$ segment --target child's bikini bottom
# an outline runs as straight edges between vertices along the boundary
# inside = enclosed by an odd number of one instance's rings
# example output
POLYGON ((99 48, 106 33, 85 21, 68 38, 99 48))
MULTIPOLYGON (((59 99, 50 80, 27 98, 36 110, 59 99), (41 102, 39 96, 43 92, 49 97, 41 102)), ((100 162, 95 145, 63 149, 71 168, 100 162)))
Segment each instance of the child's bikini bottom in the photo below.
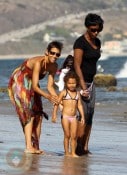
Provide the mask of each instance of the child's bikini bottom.
POLYGON ((77 118, 76 114, 75 116, 65 116, 61 115, 61 119, 65 118, 68 119, 69 122, 71 122, 76 119, 77 119, 77 118))

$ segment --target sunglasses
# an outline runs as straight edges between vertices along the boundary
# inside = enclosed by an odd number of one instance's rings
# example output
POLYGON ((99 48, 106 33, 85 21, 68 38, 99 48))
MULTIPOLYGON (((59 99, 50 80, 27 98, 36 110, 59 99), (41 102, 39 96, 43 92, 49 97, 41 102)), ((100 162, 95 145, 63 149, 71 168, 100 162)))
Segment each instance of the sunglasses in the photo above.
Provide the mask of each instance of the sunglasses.
POLYGON ((92 29, 91 27, 90 31, 94 33, 97 32, 99 33, 100 31, 100 29, 92 29))
POLYGON ((50 54, 52 55, 56 55, 58 58, 60 55, 60 53, 56 53, 56 52, 49 51, 50 54))

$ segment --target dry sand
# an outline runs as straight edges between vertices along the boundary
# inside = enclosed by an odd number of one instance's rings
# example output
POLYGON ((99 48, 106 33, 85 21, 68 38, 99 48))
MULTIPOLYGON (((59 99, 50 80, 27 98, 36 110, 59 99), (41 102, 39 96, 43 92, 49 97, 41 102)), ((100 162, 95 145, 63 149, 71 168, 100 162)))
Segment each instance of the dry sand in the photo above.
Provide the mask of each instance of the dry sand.
MULTIPOLYGON (((63 133, 60 122, 60 116, 56 124, 51 123, 51 120, 47 121, 44 118, 43 123, 41 139, 41 148, 43 148, 46 154, 44 155, 32 155, 30 154, 26 155, 23 151, 25 146, 24 143, 24 136, 19 122, 15 112, 12 106, 9 102, 1 102, 0 105, 0 163, 0 175, 14 174, 19 175, 17 174, 28 175, 26 174, 35 175, 127 175, 127 111, 126 104, 117 104, 117 102, 113 104, 96 104, 94 119, 93 123, 93 127, 90 140, 90 151, 93 153, 90 155, 85 155, 78 158, 65 157, 63 147, 63 133)), ((51 112, 51 104, 45 102, 44 106, 46 111, 50 116, 51 112)))

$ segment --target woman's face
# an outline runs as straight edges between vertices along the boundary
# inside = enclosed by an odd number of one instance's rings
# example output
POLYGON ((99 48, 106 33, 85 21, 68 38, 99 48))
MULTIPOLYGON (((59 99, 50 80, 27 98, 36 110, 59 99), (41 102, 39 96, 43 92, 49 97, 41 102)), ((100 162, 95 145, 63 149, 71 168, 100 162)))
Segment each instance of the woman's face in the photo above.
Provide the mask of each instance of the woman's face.
POLYGON ((57 57, 58 59, 61 54, 59 49, 55 48, 51 48, 51 49, 48 53, 48 57, 50 62, 53 63, 57 60, 57 57))
POLYGON ((88 32, 91 38, 94 38, 92 39, 96 38, 100 31, 99 26, 100 25, 95 25, 93 26, 89 26, 87 29, 88 32))

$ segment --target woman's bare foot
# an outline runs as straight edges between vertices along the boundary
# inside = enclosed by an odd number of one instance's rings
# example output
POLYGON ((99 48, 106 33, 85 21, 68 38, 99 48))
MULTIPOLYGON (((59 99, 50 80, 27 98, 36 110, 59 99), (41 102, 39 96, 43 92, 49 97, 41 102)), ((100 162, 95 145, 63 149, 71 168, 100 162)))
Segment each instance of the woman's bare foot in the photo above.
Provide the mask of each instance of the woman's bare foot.
POLYGON ((44 155, 46 153, 44 151, 39 149, 38 151, 40 151, 40 154, 44 155))
POLYGON ((40 151, 35 149, 36 148, 29 148, 28 150, 28 148, 24 150, 25 153, 32 154, 40 154, 40 151))
POLYGON ((38 139, 37 139, 32 136, 32 144, 35 149, 39 149, 39 144, 38 139))
POLYGON ((38 139, 34 138, 34 136, 32 136, 32 144, 35 149, 39 152, 41 153, 39 154, 44 154, 44 151, 39 149, 39 144, 38 139))
POLYGON ((84 150, 84 154, 93 154, 88 150, 84 150))

